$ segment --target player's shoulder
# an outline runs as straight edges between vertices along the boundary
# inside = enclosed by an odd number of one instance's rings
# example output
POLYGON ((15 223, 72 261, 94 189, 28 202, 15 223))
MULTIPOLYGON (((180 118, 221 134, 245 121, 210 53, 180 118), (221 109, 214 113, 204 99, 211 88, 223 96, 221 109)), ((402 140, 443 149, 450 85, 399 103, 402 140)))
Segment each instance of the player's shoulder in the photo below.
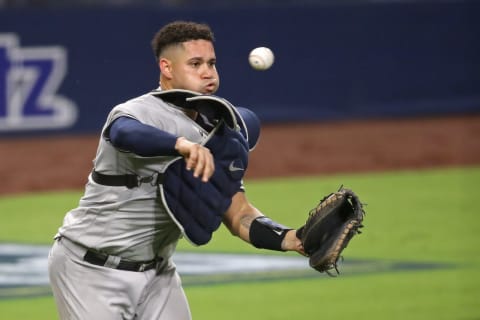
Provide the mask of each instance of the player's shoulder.
POLYGON ((164 103, 160 100, 156 98, 149 93, 146 93, 139 96, 131 98, 121 103, 116 105, 113 109, 144 109, 155 108, 164 103))
POLYGON ((122 103, 124 105, 147 105, 154 104, 159 99, 155 99, 150 93, 146 93, 139 96, 129 99, 122 103))

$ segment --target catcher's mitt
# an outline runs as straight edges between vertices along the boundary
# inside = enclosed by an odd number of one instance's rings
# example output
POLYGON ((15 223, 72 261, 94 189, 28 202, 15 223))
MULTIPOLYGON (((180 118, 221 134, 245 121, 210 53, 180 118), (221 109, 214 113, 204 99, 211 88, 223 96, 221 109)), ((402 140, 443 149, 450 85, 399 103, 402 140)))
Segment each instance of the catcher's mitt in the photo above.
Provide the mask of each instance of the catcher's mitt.
POLYGON ((362 223, 365 213, 363 206, 356 194, 351 190, 341 187, 338 191, 330 194, 322 199, 316 207, 310 211, 308 219, 303 227, 299 228, 297 232, 297 236, 302 242, 306 254, 309 258, 309 262, 310 266, 320 272, 325 272, 331 276, 336 276, 330 270, 335 270, 337 275, 339 273, 337 265, 340 255, 354 235, 361 233, 359 229, 363 227, 362 223))

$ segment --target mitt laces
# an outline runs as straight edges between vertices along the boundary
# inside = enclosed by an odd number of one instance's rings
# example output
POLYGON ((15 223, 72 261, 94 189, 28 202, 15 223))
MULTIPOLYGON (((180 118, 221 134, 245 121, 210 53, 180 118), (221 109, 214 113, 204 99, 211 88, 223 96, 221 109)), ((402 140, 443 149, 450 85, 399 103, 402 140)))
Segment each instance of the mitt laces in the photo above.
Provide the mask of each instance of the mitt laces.
MULTIPOLYGON (((343 255, 339 255, 333 262, 326 266, 325 270, 325 273, 331 277, 337 277, 340 273, 338 267, 338 265, 339 261, 343 263, 344 259, 343 255)), ((351 227, 346 237, 342 242, 340 252, 345 248, 346 248, 349 241, 354 235, 363 233, 359 229, 364 227, 362 223, 356 222, 351 227)))
POLYGON ((344 261, 343 256, 340 256, 329 266, 328 267, 325 271, 326 274, 331 277, 337 277, 340 273, 338 267, 338 262, 340 259, 342 263, 344 261))

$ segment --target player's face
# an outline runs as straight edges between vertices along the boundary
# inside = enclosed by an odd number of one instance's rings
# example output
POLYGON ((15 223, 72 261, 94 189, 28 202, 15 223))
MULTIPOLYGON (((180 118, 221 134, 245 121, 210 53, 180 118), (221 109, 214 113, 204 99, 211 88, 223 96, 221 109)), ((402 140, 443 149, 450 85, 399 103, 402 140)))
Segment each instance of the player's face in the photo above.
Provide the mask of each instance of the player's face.
POLYGON ((205 94, 212 94, 217 91, 219 84, 219 76, 216 67, 216 58, 213 45, 210 41, 202 40, 192 40, 183 43, 183 47, 178 47, 177 53, 171 57, 171 76, 170 83, 173 89, 184 89, 199 92, 205 94))

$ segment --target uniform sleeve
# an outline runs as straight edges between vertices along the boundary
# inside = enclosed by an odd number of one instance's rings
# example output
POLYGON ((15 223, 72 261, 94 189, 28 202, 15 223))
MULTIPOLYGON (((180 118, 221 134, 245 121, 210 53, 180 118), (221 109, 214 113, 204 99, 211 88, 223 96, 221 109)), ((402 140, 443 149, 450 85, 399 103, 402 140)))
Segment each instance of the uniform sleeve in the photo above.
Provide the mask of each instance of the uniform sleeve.
POLYGON ((142 123, 130 117, 122 116, 113 121, 108 130, 105 131, 106 138, 109 139, 113 146, 123 151, 131 152, 144 157, 161 156, 177 156, 179 155, 175 148, 177 137, 169 133, 151 126, 142 123))
POLYGON ((129 109, 124 106, 127 104, 121 104, 113 108, 109 114, 102 130, 102 137, 108 141, 110 141, 110 131, 112 123, 116 120, 121 117, 126 117, 138 120, 136 116, 132 113, 127 110, 129 109))

